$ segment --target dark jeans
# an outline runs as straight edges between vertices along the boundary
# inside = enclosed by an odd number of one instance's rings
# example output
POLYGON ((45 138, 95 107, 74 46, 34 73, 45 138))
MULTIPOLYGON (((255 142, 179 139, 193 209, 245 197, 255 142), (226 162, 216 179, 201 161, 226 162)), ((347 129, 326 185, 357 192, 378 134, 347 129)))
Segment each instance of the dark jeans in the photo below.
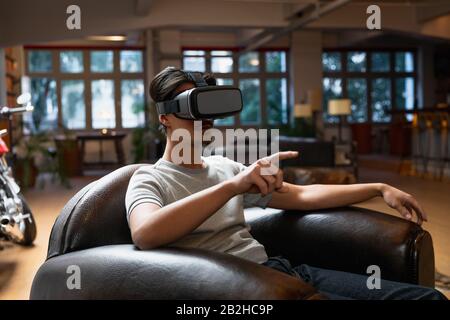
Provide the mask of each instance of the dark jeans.
POLYGON ((338 271, 318 268, 303 264, 299 266, 292 267, 289 261, 281 257, 271 257, 264 265, 299 278, 310 284, 322 293, 331 299, 342 300, 350 300, 354 299, 361 300, 419 300, 423 299, 428 300, 447 300, 443 294, 436 290, 431 288, 404 283, 384 280, 381 279, 381 284, 380 289, 368 289, 367 284, 368 276, 361 275, 338 271))

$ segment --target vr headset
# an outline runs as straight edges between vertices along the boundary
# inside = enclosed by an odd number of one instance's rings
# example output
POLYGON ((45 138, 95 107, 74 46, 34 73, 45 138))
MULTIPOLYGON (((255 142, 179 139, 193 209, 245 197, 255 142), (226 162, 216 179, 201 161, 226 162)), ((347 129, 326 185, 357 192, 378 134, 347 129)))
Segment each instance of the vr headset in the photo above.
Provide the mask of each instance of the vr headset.
POLYGON ((161 115, 168 114, 173 114, 179 118, 192 120, 213 119, 225 117, 241 112, 243 105, 241 90, 233 86, 227 86, 208 85, 199 72, 187 72, 185 71, 191 81, 195 83, 196 87, 185 91, 177 95, 171 100, 156 103, 157 112, 161 115))

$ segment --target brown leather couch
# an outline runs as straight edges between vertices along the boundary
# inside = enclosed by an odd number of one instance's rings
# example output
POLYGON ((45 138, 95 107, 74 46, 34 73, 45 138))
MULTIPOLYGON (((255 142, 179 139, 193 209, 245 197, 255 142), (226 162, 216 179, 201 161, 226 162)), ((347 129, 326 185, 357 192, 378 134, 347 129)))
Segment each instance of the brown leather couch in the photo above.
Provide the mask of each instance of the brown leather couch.
MULTIPOLYGON (((78 192, 66 205, 54 224, 50 238, 47 259, 35 276, 30 295, 30 299, 320 299, 325 298, 309 285, 295 278, 269 268, 230 255, 196 249, 181 249, 165 248, 148 251, 140 251, 133 246, 125 216, 124 199, 129 179, 133 173, 140 165, 130 165, 121 168, 88 185, 78 192), (79 266, 81 289, 69 289, 66 283, 71 274, 67 272, 70 265, 79 266)), ((383 278, 429 286, 434 286, 434 256, 431 235, 417 225, 399 218, 368 210, 347 207, 311 212, 276 212, 257 214, 246 211, 253 236, 266 246, 269 255, 284 255, 294 264, 307 263, 315 266, 364 274, 368 265, 376 264, 381 267, 383 278)))

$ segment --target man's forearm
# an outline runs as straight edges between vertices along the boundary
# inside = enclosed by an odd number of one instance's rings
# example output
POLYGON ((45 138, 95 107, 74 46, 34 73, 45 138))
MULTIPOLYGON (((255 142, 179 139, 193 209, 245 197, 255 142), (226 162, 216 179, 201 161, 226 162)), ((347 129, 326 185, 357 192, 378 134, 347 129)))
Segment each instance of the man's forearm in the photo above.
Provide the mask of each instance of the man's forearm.
POLYGON ((285 209, 310 210, 336 207, 349 205, 365 201, 377 196, 381 196, 384 185, 380 183, 370 183, 366 184, 336 185, 313 185, 303 186, 289 185, 290 189, 288 193, 284 194, 276 193, 273 194, 272 200, 269 204, 270 207, 285 209))
POLYGON ((190 233, 217 211, 229 200, 236 195, 232 188, 227 182, 223 182, 165 206, 151 213, 146 220, 140 227, 136 234, 140 244, 141 249, 149 249, 171 243, 190 233))

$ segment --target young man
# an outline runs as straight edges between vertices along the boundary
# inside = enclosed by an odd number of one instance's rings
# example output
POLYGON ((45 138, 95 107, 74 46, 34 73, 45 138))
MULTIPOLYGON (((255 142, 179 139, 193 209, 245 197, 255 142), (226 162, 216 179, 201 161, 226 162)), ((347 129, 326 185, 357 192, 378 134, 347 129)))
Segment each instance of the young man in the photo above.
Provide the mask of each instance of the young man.
MULTIPOLYGON (((396 209, 404 218, 411 220, 416 216, 419 224, 427 220, 425 212, 412 196, 385 184, 379 183, 344 185, 319 185, 299 186, 283 182, 282 170, 275 171, 273 175, 262 174, 263 169, 272 166, 271 157, 262 158, 248 167, 221 156, 202 157, 196 164, 192 154, 190 161, 174 164, 172 152, 177 144, 169 138, 176 129, 185 129, 194 138, 194 121, 181 118, 173 114, 159 115, 159 120, 168 136, 164 155, 155 165, 142 167, 135 172, 130 181, 126 197, 127 218, 135 245, 143 250, 165 246, 201 248, 231 254, 299 277, 315 286, 322 293, 336 299, 445 299, 442 294, 433 289, 388 281, 381 281, 381 290, 368 290, 365 276, 316 268, 306 265, 292 268, 286 259, 268 257, 264 248, 250 234, 244 220, 243 208, 244 204, 283 209, 309 210, 349 205, 381 196, 389 206, 396 209)), ((150 88, 150 95, 155 102, 171 100, 180 93, 195 87, 192 77, 184 71, 169 66, 153 79, 150 88)), ((279 152, 280 160, 298 156, 296 152, 279 152)), ((202 131, 212 128, 212 121, 202 121, 202 131)), ((215 85, 215 79, 208 75, 202 75, 208 84, 215 85)))

